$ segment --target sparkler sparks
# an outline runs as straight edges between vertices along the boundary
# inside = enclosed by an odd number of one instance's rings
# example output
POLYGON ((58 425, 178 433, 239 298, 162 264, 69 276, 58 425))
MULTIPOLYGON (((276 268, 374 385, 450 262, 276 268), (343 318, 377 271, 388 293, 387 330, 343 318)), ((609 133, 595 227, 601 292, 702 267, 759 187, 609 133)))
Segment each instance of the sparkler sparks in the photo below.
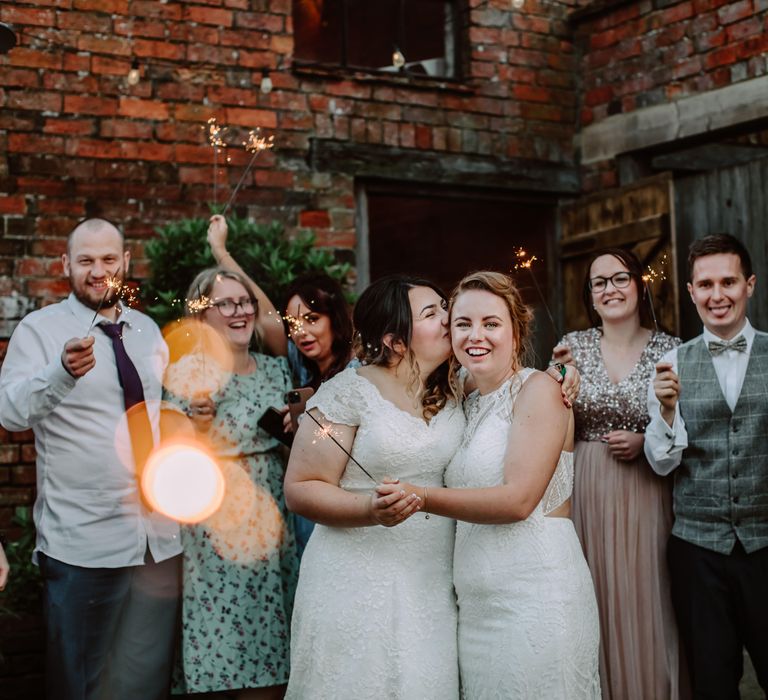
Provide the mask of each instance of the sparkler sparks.
POLYGON ((534 273, 533 269, 533 263, 538 260, 537 256, 531 255, 523 248, 519 247, 515 252, 515 257, 517 261, 514 266, 515 271, 524 269, 528 271, 532 281, 551 324, 556 338, 560 338, 560 333, 556 323, 534 273))
POLYGON ((317 442, 330 438, 338 438, 338 431, 335 431, 333 425, 329 424, 329 425, 316 428, 314 434, 315 438, 312 442, 312 444, 317 444, 317 442), (334 432, 336 433, 334 436, 334 432))
POLYGON ((104 294, 101 299, 95 310, 95 312, 89 325, 86 335, 88 335, 93 327, 96 320, 108 296, 113 292, 118 295, 119 295, 123 287, 123 282, 120 277, 121 269, 120 267, 112 277, 108 275, 105 279, 106 288, 104 294))
POLYGON ((186 306, 190 313, 195 314, 200 313, 212 307, 212 299, 199 293, 197 298, 186 299, 186 306))
POLYGON ((262 136, 259 129, 249 131, 249 136, 247 141, 243 142, 243 146, 247 152, 252 153, 252 157, 247 165, 223 210, 221 215, 225 215, 235 200, 237 195, 253 165, 260 154, 265 151, 273 148, 275 144, 274 136, 266 137, 262 136))
POLYGON ((665 252, 661 259, 657 270, 650 265, 647 266, 647 273, 641 276, 647 291, 649 305, 654 326, 654 330, 658 331, 658 324, 655 312, 652 290, 653 283, 657 281, 665 281, 666 277, 664 269, 667 263, 667 256, 665 252))
POLYGON ((518 261, 514 266, 514 270, 525 269, 531 270, 533 264, 538 258, 534 255, 529 257, 528 253, 521 247, 514 253, 518 261))
POLYGON ((315 439, 312 444, 316 444, 318 440, 324 440, 329 438, 348 456, 350 460, 362 470, 364 474, 368 476, 374 483, 378 483, 376 479, 366 470, 336 438, 333 433, 333 425, 325 426, 309 411, 304 414, 308 416, 316 423, 318 427, 315 431, 315 439))
POLYGON ((202 129, 207 129, 207 136, 209 143, 213 149, 214 157, 214 206, 218 201, 218 157, 219 149, 224 149, 227 145, 223 138, 223 136, 227 129, 227 126, 219 126, 215 117, 211 117, 207 122, 207 127, 203 125, 202 129))
POLYGON ((282 317, 288 325, 289 335, 294 335, 301 334, 303 330, 303 320, 299 317, 287 314, 282 317))
POLYGON ((211 117, 207 122, 207 126, 200 127, 207 130, 207 137, 211 146, 215 148, 226 148, 226 143, 223 138, 223 134, 227 131, 227 127, 218 125, 216 117, 211 117))
POLYGON ((259 129, 250 130, 248 140, 242 144, 247 152, 255 153, 274 148, 274 135, 267 137, 262 137, 259 129))

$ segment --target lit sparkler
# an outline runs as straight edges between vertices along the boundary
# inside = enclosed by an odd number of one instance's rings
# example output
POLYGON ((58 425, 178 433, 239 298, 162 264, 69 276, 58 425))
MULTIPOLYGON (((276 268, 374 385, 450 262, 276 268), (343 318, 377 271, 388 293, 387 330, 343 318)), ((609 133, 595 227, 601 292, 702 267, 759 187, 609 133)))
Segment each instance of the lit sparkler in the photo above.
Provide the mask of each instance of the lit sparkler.
POLYGON ((195 314, 201 313, 207 309, 212 307, 212 299, 198 292, 198 298, 186 299, 187 310, 188 309, 190 313, 195 314))
POLYGON ((118 295, 119 295, 123 287, 123 282, 120 278, 121 268, 119 268, 114 276, 107 276, 105 279, 106 288, 104 294, 96 308, 94 315, 89 325, 86 335, 88 335, 93 327, 96 320, 108 296, 113 292, 118 295))
POLYGON ((315 440, 313 440, 313 445, 319 440, 324 440, 329 438, 348 456, 350 460, 362 470, 374 483, 378 483, 376 479, 366 470, 336 438, 333 433, 333 426, 323 426, 311 412, 308 411, 304 414, 308 416, 318 425, 318 430, 315 431, 315 440))
POLYGON ((561 337, 558 328, 542 291, 537 281, 532 267, 534 262, 538 260, 537 256, 528 254, 526 250, 520 246, 515 253, 515 257, 517 261, 514 266, 514 270, 519 270, 524 269, 528 271, 535 288, 551 324, 556 338, 561 337))
POLYGON ((256 160, 261 153, 274 147, 275 143, 274 136, 266 137, 262 136, 259 129, 249 131, 248 141, 243 142, 243 146, 247 152, 252 153, 252 157, 240 178, 221 214, 225 215, 235 200, 238 193, 242 185, 256 160))
POLYGON ((666 253, 662 256, 658 270, 649 265, 647 267, 647 273, 641 276, 648 294, 648 299, 655 331, 658 331, 658 324, 655 312, 652 290, 653 282, 666 280, 666 276, 664 271, 667 261, 666 253))
POLYGON ((207 126, 201 127, 207 130, 207 136, 209 143, 213 149, 214 155, 214 181, 213 185, 214 191, 214 205, 218 204, 218 159, 219 149, 226 149, 226 143, 223 138, 223 134, 227 130, 227 126, 219 126, 215 117, 211 117, 207 122, 207 126))

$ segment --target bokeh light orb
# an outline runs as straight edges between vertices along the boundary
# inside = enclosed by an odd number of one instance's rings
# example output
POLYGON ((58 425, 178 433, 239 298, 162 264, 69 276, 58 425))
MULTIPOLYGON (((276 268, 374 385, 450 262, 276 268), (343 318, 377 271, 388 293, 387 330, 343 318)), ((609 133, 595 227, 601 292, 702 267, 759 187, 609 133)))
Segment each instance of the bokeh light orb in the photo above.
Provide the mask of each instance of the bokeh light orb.
POLYGON ((163 379, 164 386, 172 395, 187 401, 198 395, 211 395, 225 386, 231 378, 234 361, 230 345, 225 338, 205 322, 194 318, 184 318, 167 325, 163 330, 163 335, 169 350, 169 364, 163 379))
POLYGON ((246 465, 236 461, 222 460, 221 466, 227 486, 227 497, 221 508, 206 521, 205 526, 208 531, 211 545, 220 558, 246 566, 278 555, 286 534, 285 522, 279 507, 271 493, 263 487, 254 483, 246 465))
POLYGON ((225 481, 221 470, 215 459, 203 447, 192 442, 178 442, 160 448, 151 455, 142 473, 142 490, 146 501, 154 510, 172 519, 182 523, 198 523, 210 517, 220 508, 225 492, 225 481))

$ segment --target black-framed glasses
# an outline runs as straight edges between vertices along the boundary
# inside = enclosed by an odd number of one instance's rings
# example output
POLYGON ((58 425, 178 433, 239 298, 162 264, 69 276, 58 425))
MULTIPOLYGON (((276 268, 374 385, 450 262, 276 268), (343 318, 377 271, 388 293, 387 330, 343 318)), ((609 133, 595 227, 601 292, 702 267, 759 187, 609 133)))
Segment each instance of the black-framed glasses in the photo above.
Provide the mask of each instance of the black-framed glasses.
POLYGON ((238 306, 242 312, 242 313, 249 316, 255 314, 255 307, 253 301, 250 299, 242 299, 238 301, 235 301, 231 299, 223 299, 223 300, 211 303, 223 317, 232 317, 236 315, 238 306))
POLYGON ((607 277, 598 276, 594 277, 589 280, 589 288, 592 293, 601 293, 606 289, 609 282, 617 289, 622 289, 628 287, 632 279, 632 275, 628 272, 621 271, 607 277))

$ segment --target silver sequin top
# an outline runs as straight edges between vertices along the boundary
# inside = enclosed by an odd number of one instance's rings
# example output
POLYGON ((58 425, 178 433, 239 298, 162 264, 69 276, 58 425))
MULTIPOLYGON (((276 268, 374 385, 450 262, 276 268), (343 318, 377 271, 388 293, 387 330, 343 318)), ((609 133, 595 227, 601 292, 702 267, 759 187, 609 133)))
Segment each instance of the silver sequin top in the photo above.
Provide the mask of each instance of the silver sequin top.
POLYGON ((559 343, 570 346, 574 361, 581 375, 580 395, 574 405, 576 424, 576 440, 587 441, 598 441, 602 435, 613 430, 626 430, 643 433, 649 421, 647 410, 647 394, 649 381, 655 370, 655 365, 665 353, 679 345, 678 339, 661 332, 654 332, 643 351, 637 364, 629 374, 616 385, 609 379, 603 360, 600 347, 601 333, 596 327, 583 331, 567 333, 559 343))

